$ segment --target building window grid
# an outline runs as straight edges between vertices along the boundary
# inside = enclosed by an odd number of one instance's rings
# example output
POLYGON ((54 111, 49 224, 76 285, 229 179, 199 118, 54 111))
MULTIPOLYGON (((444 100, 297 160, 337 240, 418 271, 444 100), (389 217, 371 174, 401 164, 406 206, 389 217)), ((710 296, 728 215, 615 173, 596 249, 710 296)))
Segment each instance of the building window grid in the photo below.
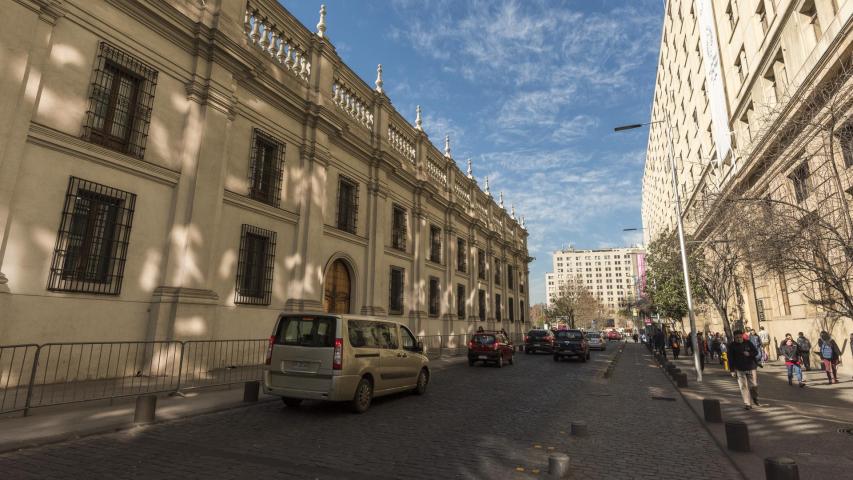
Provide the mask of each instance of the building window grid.
POLYGON ((429 277, 428 294, 428 315, 432 317, 436 317, 439 315, 440 307, 440 285, 438 277, 429 277))
POLYGON ((89 96, 89 108, 86 114, 86 122, 83 129, 83 139, 137 158, 143 158, 150 121, 155 89, 157 84, 158 72, 130 55, 102 41, 99 46, 89 96))
POLYGON ((404 275, 405 271, 403 268, 391 266, 389 273, 389 313, 393 315, 400 315, 403 313, 404 293, 404 275))
POLYGON ((486 292, 482 289, 478 289, 478 316, 480 321, 486 321, 486 292))
POLYGON ((457 238, 457 263, 456 267, 457 271, 465 273, 467 270, 467 244, 465 240, 461 238, 457 238))
POLYGON ((456 300, 457 306, 457 318, 463 320, 466 318, 466 304, 465 286, 462 284, 457 284, 457 296, 456 300))
POLYGON ((477 263, 478 273, 478 278, 482 280, 486 280, 486 255, 484 251, 478 248, 478 259, 477 263))
POLYGON ((406 209, 398 205, 394 205, 392 208, 392 248, 403 251, 406 251, 407 231, 407 213, 406 209))
POLYGON ((501 295, 499 294, 495 294, 495 321, 499 322, 502 321, 501 302, 502 302, 501 295))
POLYGON ((271 300, 276 242, 276 233, 243 223, 241 230, 241 236, 236 279, 235 304, 269 305, 271 300))
POLYGON ((499 259, 495 259, 494 262, 495 273, 494 274, 494 281, 495 285, 501 285, 501 263, 499 259))
POLYGON ((281 187, 283 179, 283 168, 285 147, 283 143, 279 142, 270 135, 256 128, 252 132, 252 145, 250 161, 249 178, 250 187, 249 196, 254 199, 275 207, 279 207, 281 195, 281 187))
POLYGON ((339 179, 337 205, 338 209, 337 214, 337 228, 355 235, 356 231, 358 208, 358 183, 346 176, 340 174, 339 179))
POLYGON ((70 178, 48 279, 48 290, 55 291, 116 295, 120 293, 137 195, 75 177, 70 178))

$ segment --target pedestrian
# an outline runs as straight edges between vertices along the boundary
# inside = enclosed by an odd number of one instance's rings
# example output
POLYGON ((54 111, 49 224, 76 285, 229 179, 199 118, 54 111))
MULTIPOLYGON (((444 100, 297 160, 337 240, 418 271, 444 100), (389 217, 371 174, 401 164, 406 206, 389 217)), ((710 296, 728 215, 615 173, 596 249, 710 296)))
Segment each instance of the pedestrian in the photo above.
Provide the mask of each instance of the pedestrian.
POLYGON ((681 340, 677 333, 678 332, 673 332, 670 336, 670 341, 669 343, 675 360, 678 360, 680 352, 681 344, 681 340))
POLYGON ((713 338, 711 342, 711 346, 710 351, 712 361, 715 357, 719 359, 722 365, 721 357, 720 342, 720 338, 719 333, 716 333, 713 338))
POLYGON ((654 338, 654 345, 659 354, 666 360, 665 337, 662 329, 656 331, 654 338))
POLYGON ((789 333, 787 333, 786 332, 785 337, 780 343, 778 349, 781 352, 783 346, 785 346, 788 340, 792 340, 793 336, 789 333))
POLYGON ((704 368, 706 359, 707 351, 707 345, 703 337, 703 333, 699 332, 697 335, 697 343, 699 350, 698 355, 700 362, 700 371, 704 372, 704 368))
POLYGON ((484 330, 482 326, 479 326, 477 330, 477 333, 481 333, 485 331, 484 330))
MULTIPOLYGON (((765 361, 770 358, 770 350, 769 352, 770 338, 769 333, 765 330, 764 326, 759 326, 759 330, 758 335, 762 349, 764 354, 763 357, 765 361)), ((754 334, 754 330, 751 332, 754 334)))
POLYGON ((797 343, 795 343, 793 338, 788 336, 780 348, 781 353, 784 359, 787 370, 788 383, 791 387, 794 373, 797 377, 799 387, 804 387, 805 385, 803 378, 801 366, 802 353, 797 343))
POLYGON ((835 383, 839 383, 837 375, 837 367, 840 363, 840 350, 837 344, 828 332, 822 330, 818 344, 818 350, 829 384, 835 383))
MULTIPOLYGON (((757 364, 759 367, 763 367, 764 362, 770 357, 765 354, 765 349, 762 343, 760 336, 756 333, 754 329, 750 329, 749 341, 754 345, 759 352, 759 355, 757 359, 757 364)), ((769 342, 769 335, 768 340, 769 342)))
POLYGON ((805 337, 803 332, 799 332, 796 341, 800 351, 801 355, 802 364, 806 371, 810 371, 810 366, 811 344, 809 340, 805 337))
POLYGON ((727 347, 729 369, 732 373, 732 376, 737 379, 742 398, 744 405, 744 409, 748 410, 752 408, 752 404, 757 406, 761 406, 758 397, 758 382, 757 373, 758 359, 760 352, 753 343, 749 341, 749 334, 746 334, 739 330, 734 331, 734 340, 727 347))

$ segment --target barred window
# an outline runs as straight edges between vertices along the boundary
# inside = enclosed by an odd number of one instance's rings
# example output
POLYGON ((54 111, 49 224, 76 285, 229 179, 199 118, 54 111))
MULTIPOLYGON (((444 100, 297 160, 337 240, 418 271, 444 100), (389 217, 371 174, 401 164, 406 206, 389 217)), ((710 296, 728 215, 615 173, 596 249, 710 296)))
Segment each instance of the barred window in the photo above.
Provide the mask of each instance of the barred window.
POLYGON ((83 130, 83 139, 138 158, 143 158, 145 148, 158 72, 124 52, 101 41, 94 69, 85 126, 83 130))
POLYGON ((278 208, 280 202, 283 171, 284 149, 284 144, 275 140, 274 138, 258 129, 253 129, 252 140, 251 160, 249 174, 250 189, 249 196, 254 199, 278 208))
POLYGON ((844 164, 847 167, 853 167, 853 120, 851 120, 837 130, 835 134, 839 141, 842 153, 844 164))
POLYGON ((403 313, 404 285, 404 269, 394 266, 390 267, 389 292, 389 313, 395 315, 400 315, 403 313))
POLYGON ((499 294, 495 294, 495 320, 499 322, 501 321, 501 295, 499 294))
POLYGON ((458 319, 466 319, 466 307, 465 286, 462 284, 457 284, 457 296, 456 300, 457 306, 457 315, 458 319))
POLYGON ((441 229, 436 226, 430 226, 430 249, 429 260, 433 262, 440 263, 441 261, 441 229))
POLYGON ((501 264, 499 259, 495 259, 494 262, 495 273, 494 274, 494 282, 497 286, 501 284, 501 275, 502 277, 501 268, 501 264))
POLYGON ((478 315, 480 321, 485 321, 486 317, 486 292, 482 289, 478 289, 478 315))
POLYGON ((484 280, 486 279, 486 256, 484 251, 478 248, 477 256, 478 278, 484 280))
POLYGON ((509 299, 508 297, 508 317, 510 322, 514 322, 515 321, 514 308, 514 299, 510 297, 509 299))
POLYGON ((276 239, 276 232, 266 230, 250 225, 242 224, 236 283, 235 304, 269 305, 271 301, 271 295, 273 276, 276 239))
POLYGON ((523 323, 525 322, 525 318, 524 301, 520 299, 519 304, 520 313, 519 318, 520 322, 523 323))
POLYGON ((460 272, 466 272, 467 268, 467 258, 466 241, 461 238, 457 238, 457 270, 460 272))
POLYGON ((340 175, 339 179, 338 196, 337 228, 353 234, 356 234, 356 225, 358 206, 358 184, 350 178, 340 175))
POLYGON ((428 312, 429 316, 438 316, 440 308, 440 288, 439 279, 435 277, 429 277, 428 306, 428 312))
POLYGON ((789 176, 789 178, 792 182, 794 188, 795 198, 798 203, 803 202, 812 193, 814 180, 811 175, 808 162, 804 160, 789 176))
POLYGON ((407 213, 405 208, 395 204, 392 208, 392 248, 404 251, 406 250, 407 230, 406 219, 407 221, 407 213))
POLYGON ((120 294, 135 203, 137 195, 71 176, 69 182, 48 281, 48 290, 113 295, 120 294))
POLYGON ((515 271, 514 266, 508 264, 507 269, 507 286, 510 290, 514 289, 514 279, 515 271))

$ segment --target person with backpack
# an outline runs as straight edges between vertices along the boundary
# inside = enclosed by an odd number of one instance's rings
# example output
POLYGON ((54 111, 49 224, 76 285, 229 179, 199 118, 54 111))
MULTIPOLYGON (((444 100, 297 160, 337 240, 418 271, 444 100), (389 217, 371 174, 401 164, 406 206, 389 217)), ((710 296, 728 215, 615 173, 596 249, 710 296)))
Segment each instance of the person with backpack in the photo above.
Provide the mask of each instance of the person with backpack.
POLYGON ((837 344, 828 332, 822 330, 818 342, 818 352, 824 367, 824 370, 827 376, 829 384, 835 383, 839 383, 837 375, 837 367, 840 363, 840 350, 837 344))
POLYGON ((727 347, 728 363, 732 376, 737 379, 738 384, 744 404, 744 409, 750 410, 753 404, 757 406, 761 406, 758 399, 758 382, 757 373, 758 359, 761 353, 749 339, 749 334, 745 334, 740 330, 733 331, 734 339, 727 347))
POLYGON ((759 352, 758 359, 757 357, 758 366, 763 368, 763 364, 767 361, 769 357, 765 351, 765 349, 762 344, 762 341, 760 337, 755 331, 754 329, 750 329, 749 334, 749 340, 756 348, 759 352))
POLYGON ((670 336, 669 343, 675 360, 678 360, 680 354, 681 344, 681 340, 677 332, 673 332, 670 336))
POLYGON ((801 353, 802 364, 806 371, 810 371, 810 364, 811 344, 809 340, 805 337, 803 332, 799 332, 796 341, 801 353))
POLYGON ((789 336, 780 348, 781 353, 784 359, 787 370, 788 384, 792 386, 793 375, 796 374, 798 381, 799 387, 804 387, 805 385, 800 364, 801 364, 802 353, 796 342, 789 336))
MULTIPOLYGON (((770 338, 769 333, 765 330, 764 326, 759 326, 759 331, 757 335, 759 338, 760 344, 764 355, 763 356, 764 360, 769 359, 770 355, 770 348, 769 350, 770 342, 770 338)), ((752 330, 752 334, 756 334, 754 330, 752 330)))

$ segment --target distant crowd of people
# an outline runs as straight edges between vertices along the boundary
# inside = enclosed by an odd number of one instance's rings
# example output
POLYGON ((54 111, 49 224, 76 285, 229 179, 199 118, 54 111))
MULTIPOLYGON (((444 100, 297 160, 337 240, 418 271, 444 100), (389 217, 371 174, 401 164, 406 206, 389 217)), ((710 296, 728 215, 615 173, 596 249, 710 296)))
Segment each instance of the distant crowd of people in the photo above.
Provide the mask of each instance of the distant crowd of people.
MULTIPOLYGON (((718 332, 705 335, 700 332, 696 337, 699 354, 700 369, 704 372, 705 362, 718 361, 737 381, 745 409, 750 409, 754 406, 760 406, 758 391, 758 369, 763 367, 769 361, 771 352, 771 341, 768 332, 761 326, 758 331, 751 328, 744 330, 733 330, 731 339, 727 338, 725 333, 718 332)), ((787 371, 788 384, 792 386, 795 378, 799 387, 805 387, 806 383, 802 372, 811 370, 811 357, 813 352, 819 358, 827 378, 828 384, 839 383, 838 368, 842 363, 843 352, 831 334, 821 330, 816 346, 800 331, 795 339, 789 332, 776 348, 777 358, 784 361, 787 371)), ((692 336, 674 331, 667 336, 662 330, 657 329, 648 340, 657 352, 665 358, 669 349, 675 359, 679 358, 684 348, 686 355, 693 355, 692 336)), ((850 334, 851 354, 853 356, 853 334, 850 334)), ((647 340, 643 334, 643 341, 647 340)))

